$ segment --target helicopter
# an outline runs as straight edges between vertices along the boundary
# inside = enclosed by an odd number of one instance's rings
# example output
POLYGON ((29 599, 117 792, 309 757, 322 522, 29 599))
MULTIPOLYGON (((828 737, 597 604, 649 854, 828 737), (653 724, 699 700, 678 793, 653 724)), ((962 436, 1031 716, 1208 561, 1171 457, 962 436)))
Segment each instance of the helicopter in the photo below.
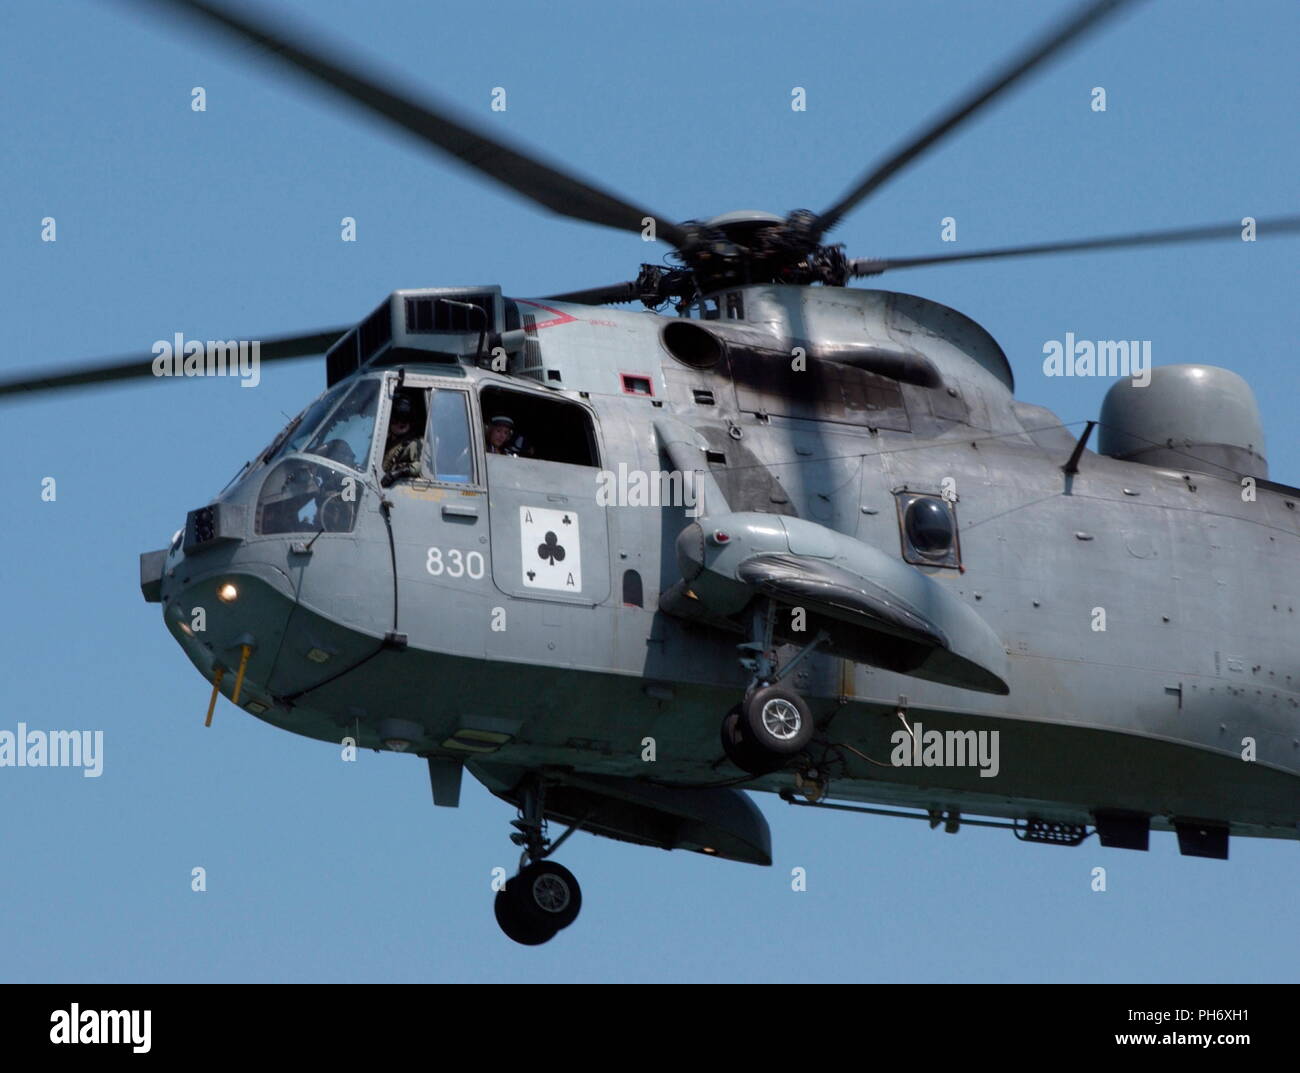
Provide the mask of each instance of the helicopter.
MULTIPOLYGON (((514 941, 545 943, 578 917, 580 886, 552 857, 572 831, 770 865, 767 824, 740 787, 779 793, 793 804, 912 815, 953 832, 965 824, 1006 825, 1025 841, 1076 845, 1093 829, 1104 845, 1145 849, 1150 829, 1175 831, 1183 853, 1226 858, 1229 835, 1297 838, 1293 549, 1297 490, 1269 481, 1257 406, 1241 379, 1211 366, 1165 366, 1116 385, 1096 424, 1073 436, 1048 412, 1018 400, 1008 359, 988 333, 964 315, 921 297, 845 286, 850 280, 923 264, 1240 237, 1236 224, 921 258, 851 259, 824 237, 870 193, 981 108, 1125 5, 1093 4, 1036 42, 819 214, 741 212, 680 224, 602 191, 386 86, 278 28, 223 6, 172 4, 221 26, 553 211, 662 240, 677 250, 678 267, 643 266, 634 280, 570 294, 511 299, 493 285, 398 290, 357 325, 262 342, 263 362, 325 353, 327 389, 218 495, 192 511, 167 548, 141 556, 141 591, 217 694, 278 728, 326 741, 414 753, 426 760, 435 805, 454 806, 465 769, 516 808, 520 870, 494 898, 498 923, 514 941), (396 409, 409 408, 424 433, 418 472, 398 477, 383 465, 396 409), (495 426, 517 435, 504 452, 487 450, 495 426), (1259 757, 1243 763, 1243 739, 1259 743, 1259 757)), ((155 375, 147 359, 4 383, 3 394, 155 375)), ((1295 218, 1261 222, 1264 237, 1297 231, 1295 218)))

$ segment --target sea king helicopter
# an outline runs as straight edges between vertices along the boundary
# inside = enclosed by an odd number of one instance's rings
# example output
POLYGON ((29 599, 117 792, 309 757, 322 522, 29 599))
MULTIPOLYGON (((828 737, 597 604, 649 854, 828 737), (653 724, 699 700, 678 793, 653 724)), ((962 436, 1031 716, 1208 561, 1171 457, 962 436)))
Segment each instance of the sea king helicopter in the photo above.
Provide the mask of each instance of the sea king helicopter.
MULTIPOLYGON (((357 325, 261 341, 263 363, 324 353, 327 388, 215 498, 196 505, 168 547, 140 556, 140 586, 177 643, 218 693, 271 725, 318 740, 408 752, 426 760, 435 805, 456 807, 465 770, 515 808, 520 869, 494 897, 497 922, 515 942, 541 944, 575 921, 582 900, 577 880, 552 856, 573 831, 770 865, 768 824, 741 787, 777 793, 792 804, 915 817, 954 832, 964 823, 1008 827, 1023 841, 1147 849, 1150 830, 1175 831, 1183 854, 1227 858, 1229 836, 1300 838, 1300 490, 1269 480, 1258 406, 1243 379, 1211 365, 1169 365, 1115 381, 1097 421, 1071 433, 1048 410, 1015 399, 1013 373, 999 344, 969 317, 919 296, 847 287, 849 280, 918 265, 1241 238, 1238 223, 920 257, 852 259, 825 237, 876 188, 1128 3, 1091 3, 1053 27, 881 162, 825 212, 741 213, 675 223, 486 134, 259 13, 195 0, 152 0, 345 98, 550 211, 668 242, 676 262, 642 267, 634 280, 575 293, 512 299, 494 285, 397 290, 357 325), (395 430, 413 430, 400 466, 388 466, 395 430)), ((153 375, 149 356, 9 379, 6 396, 153 375)), ((1300 216, 1258 221, 1260 241, 1300 231, 1300 216)))

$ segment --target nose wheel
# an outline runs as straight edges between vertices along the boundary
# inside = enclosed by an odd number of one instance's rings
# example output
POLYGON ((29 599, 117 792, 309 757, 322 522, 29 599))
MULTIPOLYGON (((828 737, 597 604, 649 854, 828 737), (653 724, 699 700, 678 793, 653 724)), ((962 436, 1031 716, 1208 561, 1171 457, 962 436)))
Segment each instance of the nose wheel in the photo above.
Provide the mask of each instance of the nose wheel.
POLYGON ((495 895, 494 916, 506 936, 519 944, 531 946, 545 943, 576 920, 582 905, 581 889, 575 876, 564 866, 546 859, 577 827, 572 827, 553 844, 546 836, 546 825, 542 806, 544 787, 540 780, 531 780, 524 790, 519 818, 512 823, 518 830, 510 838, 523 848, 520 871, 495 895))

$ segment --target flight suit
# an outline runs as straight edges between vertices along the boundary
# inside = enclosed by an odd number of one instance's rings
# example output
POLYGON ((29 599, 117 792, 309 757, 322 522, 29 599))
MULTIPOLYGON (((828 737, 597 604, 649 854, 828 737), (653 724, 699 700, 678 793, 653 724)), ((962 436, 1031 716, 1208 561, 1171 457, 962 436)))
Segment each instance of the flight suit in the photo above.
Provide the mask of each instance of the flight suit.
POLYGON ((421 458, 423 450, 423 439, 417 435, 392 444, 386 449, 383 459, 384 480, 385 486, 396 480, 406 478, 418 478, 421 474, 421 458))

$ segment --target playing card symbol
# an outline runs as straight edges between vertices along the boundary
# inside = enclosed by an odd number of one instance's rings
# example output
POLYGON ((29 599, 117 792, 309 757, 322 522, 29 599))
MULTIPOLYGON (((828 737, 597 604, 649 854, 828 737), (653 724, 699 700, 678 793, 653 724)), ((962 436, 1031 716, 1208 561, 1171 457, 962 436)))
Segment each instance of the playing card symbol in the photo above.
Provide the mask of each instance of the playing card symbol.
POLYGON ((565 557, 565 549, 558 544, 555 532, 547 531, 545 535, 545 542, 538 547, 538 556, 553 566, 558 562, 563 561, 565 557))
POLYGON ((562 517, 562 524, 567 525, 572 524, 571 520, 567 514, 562 517))
POLYGON ((530 570, 525 574, 530 582, 534 580, 536 576, 535 572, 530 570))

